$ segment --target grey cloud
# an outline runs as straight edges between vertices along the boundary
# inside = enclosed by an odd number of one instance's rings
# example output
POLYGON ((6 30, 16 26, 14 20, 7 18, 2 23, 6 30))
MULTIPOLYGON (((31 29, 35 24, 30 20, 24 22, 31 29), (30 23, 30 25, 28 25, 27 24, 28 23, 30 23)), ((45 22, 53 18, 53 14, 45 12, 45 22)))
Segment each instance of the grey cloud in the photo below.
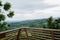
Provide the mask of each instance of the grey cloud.
POLYGON ((26 5, 19 7, 19 9, 24 10, 39 10, 40 9, 41 10, 49 8, 56 7, 58 5, 42 5, 44 4, 38 5, 39 4, 35 5, 26 5))
POLYGON ((55 5, 44 3, 44 0, 17 0, 13 1, 15 0, 10 0, 10 1, 13 5, 14 10, 15 9, 24 10, 31 10, 29 11, 34 10, 40 10, 38 9, 43 10, 49 8, 56 7, 58 5, 53 4, 55 5))
POLYGON ((46 3, 43 2, 46 0, 3 0, 6 1, 11 2, 11 3, 13 7, 12 6, 13 9, 24 10, 31 10, 29 11, 34 10, 40 10, 38 9, 43 10, 49 8, 55 7, 59 5, 55 5, 54 3, 54 5, 46 3))
POLYGON ((20 21, 20 20, 27 20, 32 18, 32 19, 41 19, 41 18, 47 18, 47 17, 53 16, 53 17, 57 17, 60 16, 59 14, 60 14, 60 11, 59 11, 60 9, 59 8, 57 9, 57 8, 56 9, 54 7, 56 7, 57 6, 58 7, 59 6, 53 3, 53 4, 52 3, 50 4, 50 3, 46 3, 44 2, 45 0, 3 0, 3 1, 8 1, 11 2, 12 6, 13 9, 16 9, 14 10, 16 14, 15 15, 12 19, 9 19, 7 18, 7 20, 13 21, 14 20, 14 21, 18 21, 19 20, 20 21), (42 12, 34 12, 34 10, 42 10, 42 12), (45 9, 47 9, 47 11, 44 12, 45 9), (52 9, 49 9, 49 8, 52 8, 52 9), (53 12, 50 12, 50 11, 53 11, 53 12), (21 13, 20 15, 19 13, 21 13), (54 9, 54 10, 51 10, 54 9), (17 17, 17 20, 16 20, 17 17), (26 14, 26 13, 28 13, 26 14), (39 13, 37 14, 37 13, 39 13), (53 7, 53 8, 52 7, 53 7), (48 9, 49 9, 49 10, 48 9), (57 10, 56 10, 57 9, 57 10), (58 9, 59 9, 59 10, 58 9), (26 11, 27 10, 27 11, 26 11), (33 10, 33 11, 32 10, 33 10), (55 10, 56 10, 56 11, 55 10), (48 11, 48 12, 47 12, 48 11), (46 12, 46 13, 45 13, 46 12), (32 13, 32 14, 31 13, 32 13))

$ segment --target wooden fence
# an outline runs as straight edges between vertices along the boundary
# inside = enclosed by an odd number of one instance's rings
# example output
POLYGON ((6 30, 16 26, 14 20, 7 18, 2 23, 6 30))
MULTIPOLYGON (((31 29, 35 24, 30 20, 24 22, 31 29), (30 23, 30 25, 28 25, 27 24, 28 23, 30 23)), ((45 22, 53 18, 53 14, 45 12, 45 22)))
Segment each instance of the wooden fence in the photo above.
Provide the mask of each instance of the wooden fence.
POLYGON ((15 29, 2 32, 0 32, 0 40, 60 40, 60 30, 54 29, 49 29, 37 28, 19 28, 15 29))

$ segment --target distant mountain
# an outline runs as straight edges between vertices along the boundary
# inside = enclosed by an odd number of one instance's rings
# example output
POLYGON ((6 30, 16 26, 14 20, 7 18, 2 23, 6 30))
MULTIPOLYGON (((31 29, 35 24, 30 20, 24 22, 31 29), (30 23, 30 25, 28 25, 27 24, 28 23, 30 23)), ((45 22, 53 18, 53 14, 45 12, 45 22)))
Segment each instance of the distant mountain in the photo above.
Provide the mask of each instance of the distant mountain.
MULTIPOLYGON (((49 28, 47 24, 48 24, 48 23, 47 19, 36 19, 34 20, 30 20, 20 21, 12 22, 8 22, 9 25, 11 25, 7 27, 8 30, 15 29, 13 28, 25 27, 29 27, 42 28, 49 28)), ((52 30, 53 28, 58 29, 54 27, 56 27, 58 26, 55 26, 55 24, 50 27, 53 27, 52 30)), ((57 18, 53 18, 53 22, 55 19, 59 19, 57 18)), ((60 24, 60 23, 58 24, 59 26, 60 24)), ((58 28, 60 28, 60 26, 58 27, 58 28)), ((55 22, 54 21, 54 23, 55 23, 55 22)), ((50 24, 49 23, 49 25, 50 25, 50 24)))
POLYGON ((47 19, 38 19, 34 20, 29 20, 17 22, 13 22, 9 23, 10 25, 10 29, 20 27, 42 27, 45 22, 46 24, 47 19))

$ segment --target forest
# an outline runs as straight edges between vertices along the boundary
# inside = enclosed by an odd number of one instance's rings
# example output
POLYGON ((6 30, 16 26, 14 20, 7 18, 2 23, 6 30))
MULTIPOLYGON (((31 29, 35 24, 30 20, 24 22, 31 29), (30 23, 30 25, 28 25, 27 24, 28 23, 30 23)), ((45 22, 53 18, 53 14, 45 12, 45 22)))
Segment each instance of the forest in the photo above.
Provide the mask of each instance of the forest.
POLYGON ((46 19, 39 19, 33 20, 29 20, 18 22, 16 22, 10 23, 10 27, 12 28, 21 27, 34 27, 39 28, 43 28, 56 29, 60 29, 60 18, 54 19, 56 18, 50 17, 46 19))

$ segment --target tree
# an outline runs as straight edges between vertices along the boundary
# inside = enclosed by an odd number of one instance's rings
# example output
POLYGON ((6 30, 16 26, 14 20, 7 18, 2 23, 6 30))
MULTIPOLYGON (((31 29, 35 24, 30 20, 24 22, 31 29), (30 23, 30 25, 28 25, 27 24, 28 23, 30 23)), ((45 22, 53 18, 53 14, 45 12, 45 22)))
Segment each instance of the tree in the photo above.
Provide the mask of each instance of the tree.
POLYGON ((55 25, 58 30, 60 27, 60 18, 59 18, 55 20, 55 24, 57 25, 55 25))
POLYGON ((52 28, 52 26, 53 18, 51 16, 49 19, 48 17, 47 24, 48 28, 52 28))
POLYGON ((53 18, 51 16, 49 19, 48 17, 47 24, 48 28, 55 29, 60 29, 60 18, 53 20, 53 18))
POLYGON ((5 22, 6 16, 9 18, 12 18, 14 15, 14 11, 11 11, 10 7, 11 9, 11 4, 8 2, 7 2, 3 4, 2 5, 2 1, 0 0, 0 29, 5 28, 8 26, 9 26, 7 22, 5 22), (8 13, 4 13, 8 11, 10 13, 6 14, 8 13))

